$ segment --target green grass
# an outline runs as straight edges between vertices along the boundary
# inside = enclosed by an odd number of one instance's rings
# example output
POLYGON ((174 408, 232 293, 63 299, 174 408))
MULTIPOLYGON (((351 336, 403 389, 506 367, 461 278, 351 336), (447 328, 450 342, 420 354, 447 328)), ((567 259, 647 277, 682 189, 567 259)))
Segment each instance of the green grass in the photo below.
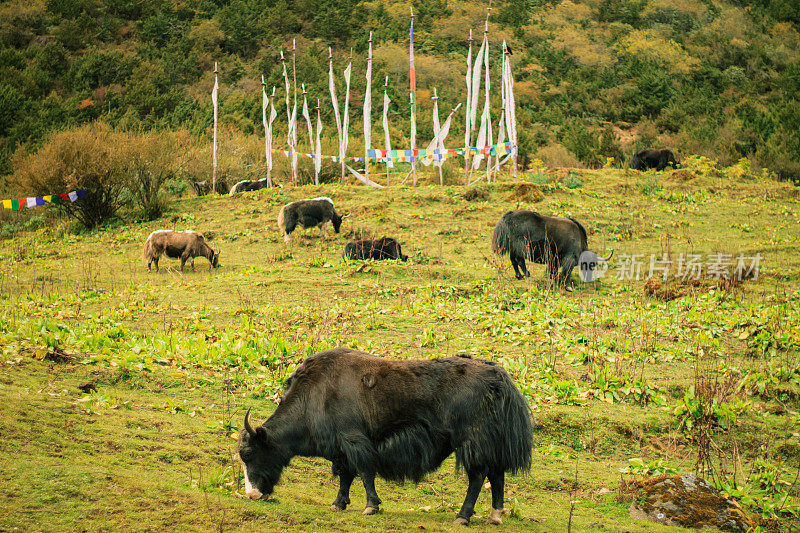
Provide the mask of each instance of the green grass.
MULTIPOLYGON (((692 472, 698 451, 691 433, 680 429, 674 406, 685 404, 698 371, 733 384, 721 407, 713 436, 729 478, 735 449, 745 477, 757 460, 766 460, 790 484, 800 465, 800 362, 800 219, 796 188, 757 178, 735 180, 710 173, 685 182, 662 172, 658 191, 640 191, 640 174, 605 170, 575 172, 583 187, 545 186, 544 201, 518 206, 549 214, 577 217, 588 228, 590 246, 602 254, 701 253, 763 254, 761 277, 730 294, 703 286, 665 303, 645 295, 644 282, 606 277, 571 294, 546 290, 542 266, 532 267, 532 278, 516 282, 508 259, 493 256, 488 245, 494 222, 519 203, 491 185, 488 199, 464 200, 462 187, 391 188, 387 190, 332 186, 263 191, 237 196, 177 200, 162 220, 144 224, 126 224, 87 234, 73 234, 65 222, 0 240, 0 486, 0 529, 34 530, 115 529, 376 530, 449 529, 467 485, 450 460, 420 485, 377 484, 384 505, 378 517, 362 517, 364 489, 354 484, 351 509, 341 514, 327 510, 337 491, 328 462, 295 458, 270 501, 245 500, 233 440, 248 406, 259 420, 271 414, 281 382, 308 353, 342 344, 392 358, 425 358, 460 353, 496 360, 508 370, 529 401, 537 420, 532 472, 509 479, 506 499, 519 510, 499 530, 565 531, 574 499, 573 530, 644 531, 676 530, 628 518, 629 499, 617 502, 621 473, 635 457, 692 472), (163 259, 161 273, 148 273, 139 256, 146 235, 158 228, 203 230, 222 251, 221 268, 209 274, 205 259, 196 260, 197 271, 176 272, 177 261, 163 259), (274 221, 281 204, 324 194, 350 215, 341 234, 320 242, 315 230, 295 232, 293 244, 285 246, 274 221), (341 250, 351 234, 397 237, 411 261, 367 264, 342 261, 341 250), (99 391, 83 396, 76 385, 92 380, 99 391)), ((787 527, 798 527, 798 519, 761 501, 747 504, 787 527)), ((473 524, 484 530, 490 500, 485 489, 473 524)), ((798 499, 798 487, 776 484, 798 499)))

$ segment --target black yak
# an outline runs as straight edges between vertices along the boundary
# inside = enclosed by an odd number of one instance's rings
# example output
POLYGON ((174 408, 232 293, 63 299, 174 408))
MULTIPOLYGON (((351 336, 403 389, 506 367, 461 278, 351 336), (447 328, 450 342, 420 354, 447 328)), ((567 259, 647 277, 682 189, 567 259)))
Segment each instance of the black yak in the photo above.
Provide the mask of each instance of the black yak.
POLYGON ((254 191, 269 187, 267 178, 263 178, 259 180, 243 180, 237 183, 230 189, 229 196, 233 196, 235 194, 243 192, 254 191))
POLYGON ((299 200, 286 205, 280 210, 277 221, 280 230, 284 232, 284 241, 288 243, 290 239, 290 235, 299 223, 303 228, 319 227, 321 237, 327 238, 327 224, 332 223, 335 232, 339 234, 341 223, 348 215, 341 216, 337 214, 331 199, 326 197, 318 197, 318 198, 299 200))
POLYGON ((342 255, 346 258, 356 260, 365 260, 372 259, 376 260, 393 259, 399 259, 407 262, 408 256, 402 254, 401 246, 394 238, 383 237, 383 238, 372 240, 359 240, 349 242, 345 247, 342 255))
POLYGON ((629 165, 631 169, 643 171, 654 168, 660 172, 670 165, 674 168, 678 168, 679 164, 676 160, 673 153, 667 149, 656 150, 652 149, 646 149, 635 153, 632 158, 629 165))
POLYGON ((181 258, 181 272, 187 260, 191 260, 192 269, 194 270, 194 257, 206 257, 210 264, 209 269, 218 267, 220 251, 212 248, 206 243, 202 234, 192 231, 155 230, 149 235, 144 245, 143 252, 143 260, 147 261, 147 267, 150 272, 151 263, 155 263, 156 272, 159 270, 159 260, 162 254, 172 258, 181 258))
POLYGON ((248 410, 239 439, 238 449, 248 498, 258 499, 273 492, 283 470, 294 456, 322 457, 332 462, 333 473, 339 477, 339 492, 330 509, 343 511, 349 503, 350 486, 356 475, 360 476, 366 491, 365 515, 377 513, 381 501, 375 490, 374 481, 376 475, 389 480, 418 482, 455 451, 456 467, 463 467, 470 480, 464 503, 457 515, 456 523, 467 524, 474 512, 475 502, 487 476, 491 484, 493 509, 488 516, 491 523, 500 523, 504 500, 504 472, 528 471, 531 461, 532 431, 528 405, 505 370, 491 362, 459 357, 414 361, 385 359, 346 348, 337 348, 320 352, 306 359, 286 382, 284 396, 274 413, 263 425, 254 429, 250 423, 248 410))
POLYGON ((527 260, 546 265, 548 273, 557 286, 563 285, 568 292, 573 290, 572 281, 570 276, 574 267, 579 265, 579 261, 584 261, 587 265, 581 265, 586 282, 594 278, 594 269, 602 261, 606 261, 612 257, 603 258, 588 250, 586 230, 576 219, 570 218, 547 217, 531 211, 523 210, 505 212, 495 227, 492 242, 492 250, 499 255, 508 253, 517 279, 529 276, 525 261, 527 260))

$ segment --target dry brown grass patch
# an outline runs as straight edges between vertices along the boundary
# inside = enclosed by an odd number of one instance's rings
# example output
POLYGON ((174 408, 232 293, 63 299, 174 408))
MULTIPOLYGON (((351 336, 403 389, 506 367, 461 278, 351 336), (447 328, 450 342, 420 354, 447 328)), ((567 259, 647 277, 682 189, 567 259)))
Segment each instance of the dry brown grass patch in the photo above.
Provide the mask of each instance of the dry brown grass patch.
POLYGON ((500 188, 505 194, 505 199, 510 201, 536 203, 542 201, 544 198, 544 193, 541 188, 537 184, 520 182, 501 183, 500 188))

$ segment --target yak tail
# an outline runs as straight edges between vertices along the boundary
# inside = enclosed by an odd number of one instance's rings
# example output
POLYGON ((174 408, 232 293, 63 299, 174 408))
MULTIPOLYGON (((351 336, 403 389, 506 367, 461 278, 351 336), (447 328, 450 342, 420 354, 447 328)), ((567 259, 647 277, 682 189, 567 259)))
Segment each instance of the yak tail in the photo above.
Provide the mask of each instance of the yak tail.
POLYGON ((476 421, 481 427, 469 436, 466 440, 456 451, 456 466, 464 468, 467 472, 488 467, 490 471, 515 472, 528 471, 531 466, 532 440, 532 426, 527 402, 515 386, 506 372, 498 369, 502 373, 487 391, 484 402, 478 409, 476 421))
POLYGON ((499 455, 499 459, 505 470, 514 473, 520 471, 528 471, 531 466, 532 442, 532 427, 529 408, 525 399, 506 375, 507 386, 504 390, 505 417, 501 419, 502 431, 505 435, 503 443, 495 453, 499 455))
POLYGON ((278 215, 278 219, 277 220, 279 229, 283 231, 285 234, 286 228, 286 216, 285 212, 286 208, 285 204, 281 209, 278 215))
POLYGON ((512 231, 508 223, 508 218, 512 212, 510 211, 503 215, 495 227, 492 239, 492 251, 497 254, 503 254, 508 253, 512 250, 513 240, 512 231))
POLYGON ((153 246, 151 238, 148 238, 145 243, 143 248, 142 259, 144 261, 149 261, 153 255, 153 246))
POLYGON ((585 229, 579 221, 574 218, 570 217, 567 217, 576 224, 580 230, 583 238, 582 246, 585 249, 588 243, 588 238, 587 233, 585 229))

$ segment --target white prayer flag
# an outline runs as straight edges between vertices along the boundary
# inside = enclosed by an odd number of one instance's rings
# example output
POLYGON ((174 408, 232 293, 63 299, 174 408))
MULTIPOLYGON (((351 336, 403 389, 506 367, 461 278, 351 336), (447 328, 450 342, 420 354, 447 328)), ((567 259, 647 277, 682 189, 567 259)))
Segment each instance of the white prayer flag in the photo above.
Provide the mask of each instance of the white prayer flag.
MULTIPOLYGON (((489 93, 490 89, 488 49, 488 41, 486 35, 484 35, 484 41, 482 45, 480 53, 484 53, 483 60, 485 68, 485 76, 484 91, 485 97, 484 108, 481 117, 481 123, 476 146, 479 150, 473 161, 473 169, 478 169, 483 158, 489 156, 484 154, 483 150, 487 143, 491 143, 490 101, 489 93)), ((480 62, 476 60, 476 67, 480 62)), ((480 71, 477 76, 480 77, 480 71)), ((477 96, 473 93, 473 97, 477 96)))
POLYGON ((352 62, 349 62, 344 72, 344 74, 346 85, 346 93, 344 107, 342 129, 342 141, 340 145, 339 155, 342 161, 344 160, 348 143, 349 143, 349 104, 350 88, 351 70, 352 62))
POLYGON ((366 76, 366 83, 363 107, 364 139, 365 161, 365 166, 367 177, 369 174, 368 167, 369 169, 368 151, 371 145, 371 112, 372 108, 371 97, 372 69, 372 32, 370 32, 366 76))
MULTIPOLYGON (((218 113, 218 78, 215 74, 215 83, 211 94, 213 110, 213 148, 212 163, 215 170, 217 166, 217 135, 218 113)), ((216 69, 216 63, 215 65, 215 71, 216 69)))
POLYGON ((266 127, 266 152, 267 166, 270 171, 273 167, 272 149, 273 143, 273 123, 277 116, 277 113, 274 107, 275 87, 272 88, 272 100, 270 100, 270 112, 269 119, 265 125, 266 127))
POLYGON ((388 109, 390 104, 390 100, 386 91, 386 87, 388 84, 388 75, 386 78, 383 105, 383 118, 382 122, 384 131, 385 141, 385 149, 387 152, 386 163, 388 168, 393 168, 393 163, 391 157, 388 156, 388 153, 391 149, 390 137, 388 119, 388 109))
POLYGON ((311 147, 311 151, 313 152, 314 146, 313 132, 313 128, 309 113, 304 85, 302 86, 303 92, 303 106, 302 113, 307 125, 309 140, 309 146, 311 147))
MULTIPOLYGON (((472 80, 471 78, 472 62, 472 30, 470 29, 469 47, 467 61, 466 77, 467 94, 465 112, 465 126, 464 147, 470 147, 472 126, 471 119, 472 80)), ((465 153, 465 158, 469 156, 465 153)))
POLYGON ((334 114, 338 135, 338 143, 340 148, 342 144, 342 124, 339 109, 338 102, 335 91, 335 85, 333 68, 332 55, 331 50, 329 46, 329 89, 334 112, 334 114))
POLYGON ((317 125, 316 132, 315 155, 314 159, 315 175, 315 183, 318 184, 318 178, 321 167, 322 150, 321 147, 321 138, 322 124, 320 116, 319 105, 317 108, 317 125))

